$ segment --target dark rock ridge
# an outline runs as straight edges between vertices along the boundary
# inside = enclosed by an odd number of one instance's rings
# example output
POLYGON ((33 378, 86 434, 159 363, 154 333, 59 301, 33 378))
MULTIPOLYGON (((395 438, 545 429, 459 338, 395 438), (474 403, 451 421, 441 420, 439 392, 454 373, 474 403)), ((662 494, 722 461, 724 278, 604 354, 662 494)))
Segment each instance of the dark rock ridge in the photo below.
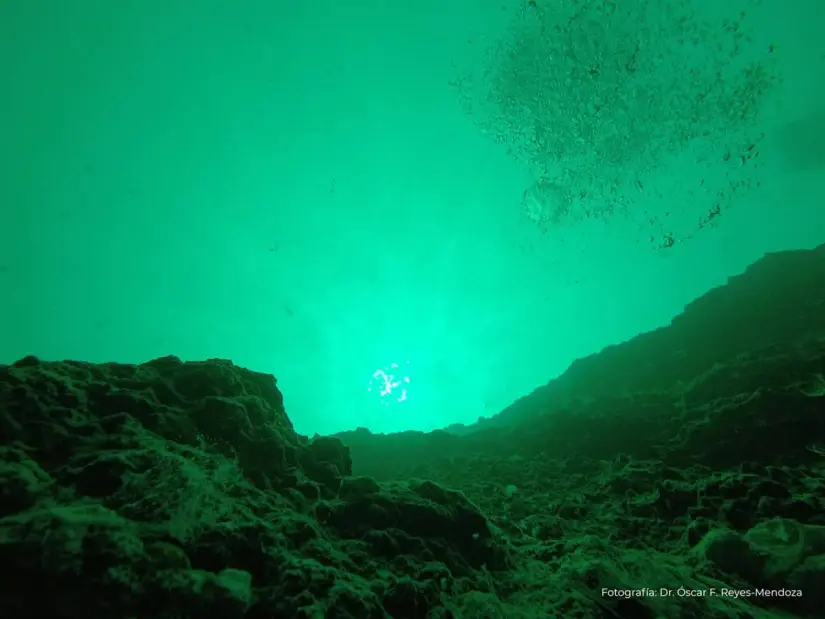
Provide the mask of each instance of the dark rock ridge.
POLYGON ((737 355, 763 349, 772 345, 786 346, 825 334, 825 244, 811 250, 785 251, 768 254, 747 268, 745 272, 730 278, 726 285, 715 288, 692 302, 668 325, 573 362, 563 375, 515 402, 497 415, 496 422, 502 424, 517 422, 523 416, 530 417, 534 410, 555 406, 569 398, 595 398, 626 393, 666 391, 685 383, 719 363, 725 363, 737 355))
POLYGON ((294 433, 274 378, 219 360, 185 363, 172 356, 137 365, 44 362, 30 356, 0 370, 0 617, 328 619, 740 618, 820 617, 825 598, 825 250, 773 254, 689 306, 671 325, 573 364, 566 374, 486 422, 459 431, 374 435, 364 430, 311 439, 294 433))

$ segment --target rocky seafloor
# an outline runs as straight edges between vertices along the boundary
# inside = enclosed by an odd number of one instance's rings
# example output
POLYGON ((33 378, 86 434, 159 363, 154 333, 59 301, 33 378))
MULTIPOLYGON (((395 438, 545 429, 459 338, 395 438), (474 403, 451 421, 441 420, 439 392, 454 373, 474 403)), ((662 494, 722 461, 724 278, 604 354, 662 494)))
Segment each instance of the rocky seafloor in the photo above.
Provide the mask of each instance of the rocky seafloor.
POLYGON ((489 419, 436 432, 374 435, 363 429, 330 437, 303 437, 293 430, 274 378, 219 360, 184 362, 171 356, 136 365, 41 361, 31 356, 0 369, 0 616, 12 618, 443 619, 632 619, 825 617, 825 245, 815 250, 772 253, 693 303, 668 326, 574 363, 563 375, 489 419))

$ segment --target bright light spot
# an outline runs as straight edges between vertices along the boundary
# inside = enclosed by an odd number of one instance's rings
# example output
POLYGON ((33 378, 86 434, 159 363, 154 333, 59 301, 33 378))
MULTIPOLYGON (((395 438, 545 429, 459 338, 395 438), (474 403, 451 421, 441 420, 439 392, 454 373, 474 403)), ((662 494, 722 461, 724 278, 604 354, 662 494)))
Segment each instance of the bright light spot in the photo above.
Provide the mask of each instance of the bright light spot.
POLYGON ((367 385, 367 391, 374 394, 382 404, 387 405, 397 404, 408 400, 408 391, 410 383, 409 370, 410 361, 407 361, 402 364, 393 363, 388 366, 374 371, 367 385))

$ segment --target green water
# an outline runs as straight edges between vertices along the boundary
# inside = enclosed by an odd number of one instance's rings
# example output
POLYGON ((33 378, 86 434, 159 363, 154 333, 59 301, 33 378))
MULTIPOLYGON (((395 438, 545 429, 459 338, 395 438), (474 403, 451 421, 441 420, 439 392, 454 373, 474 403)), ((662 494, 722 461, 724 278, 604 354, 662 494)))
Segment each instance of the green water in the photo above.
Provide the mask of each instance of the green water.
POLYGON ((172 353, 184 359, 219 357, 277 376, 296 430, 310 434, 367 426, 375 430, 429 429, 490 415, 563 371, 572 360, 665 323, 689 301, 770 251, 825 243, 825 45, 818 32, 825 21, 825 5, 815 0, 746 2, 536 2, 291 2, 77 1, 69 3, 5 0, 0 9, 0 363, 31 354, 47 359, 136 362, 172 353))

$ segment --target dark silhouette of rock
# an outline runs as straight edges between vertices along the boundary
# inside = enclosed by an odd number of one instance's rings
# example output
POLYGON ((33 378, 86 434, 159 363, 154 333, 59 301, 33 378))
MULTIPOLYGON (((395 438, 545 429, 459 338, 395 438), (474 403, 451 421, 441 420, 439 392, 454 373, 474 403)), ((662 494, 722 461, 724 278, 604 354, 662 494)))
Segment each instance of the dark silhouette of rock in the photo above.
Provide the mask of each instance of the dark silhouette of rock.
POLYGON ((187 618, 310 619, 665 618, 821 617, 825 571, 825 249, 773 254, 694 302, 669 325, 573 363, 566 373, 490 419, 444 431, 375 435, 364 429, 311 439, 295 433, 274 378, 217 359, 190 363, 171 356, 137 365, 48 362, 29 356, 0 371, 0 616, 20 618, 182 619, 187 618))

